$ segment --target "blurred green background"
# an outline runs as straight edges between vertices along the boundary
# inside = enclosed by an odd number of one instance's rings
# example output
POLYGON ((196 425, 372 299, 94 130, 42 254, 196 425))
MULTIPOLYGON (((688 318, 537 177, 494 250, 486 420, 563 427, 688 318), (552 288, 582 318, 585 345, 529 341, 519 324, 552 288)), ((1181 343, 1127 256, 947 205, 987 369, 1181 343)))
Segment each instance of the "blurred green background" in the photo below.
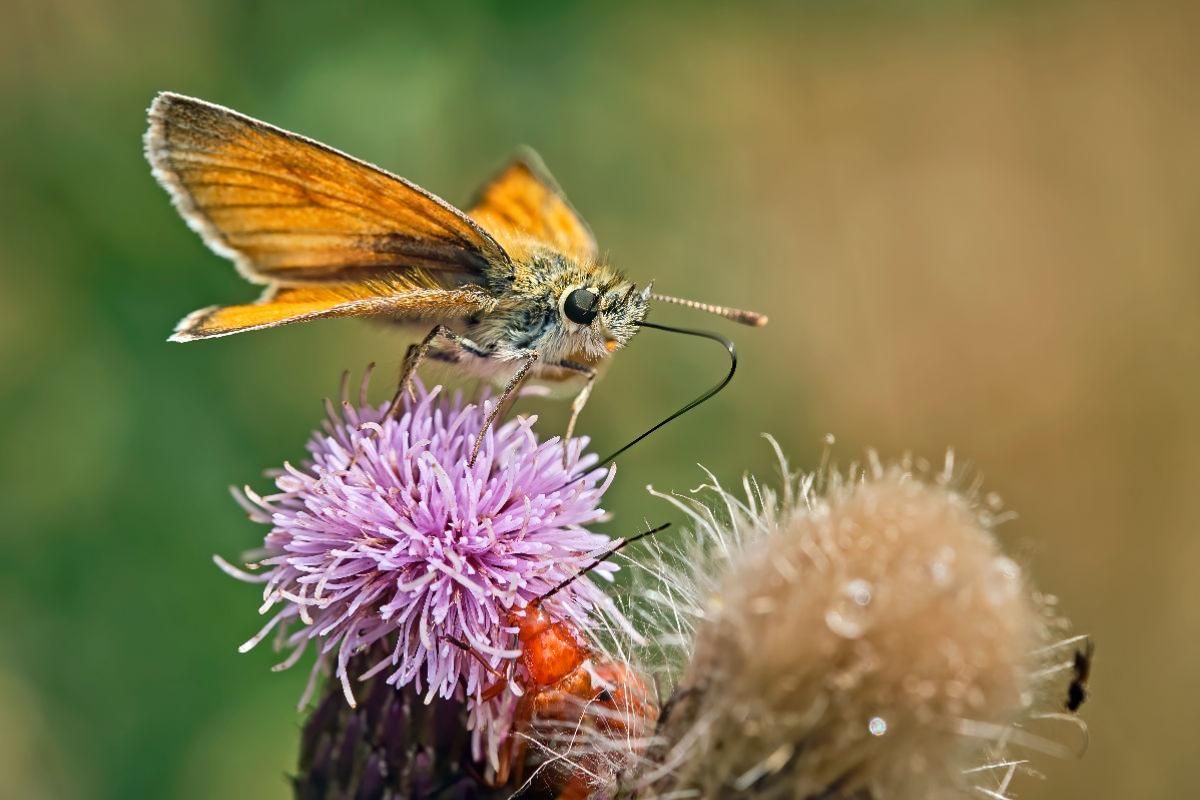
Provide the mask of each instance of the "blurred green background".
MULTIPOLYGON (((209 555, 236 555, 262 534, 227 497, 228 483, 263 483, 260 470, 297 456, 341 370, 379 360, 390 376, 406 342, 401 333, 356 322, 325 323, 184 346, 163 341, 179 317, 199 306, 252 299, 257 294, 183 226, 141 159, 144 110, 156 90, 169 89, 217 101, 387 166, 457 203, 520 142, 538 147, 617 265, 662 290, 765 311, 771 326, 749 331, 665 308, 658 319, 715 326, 736 337, 745 360, 727 392, 629 454, 610 497, 614 534, 672 514, 641 487, 685 489, 699 483, 698 461, 728 480, 773 466, 760 430, 776 433, 798 467, 814 467, 828 431, 843 463, 873 446, 890 456, 909 450, 936 459, 952 445, 1021 516, 1003 529, 1008 543, 1099 648, 1087 717, 1092 747, 1082 761, 1036 760, 1047 780, 1019 779, 1022 798, 1179 797, 1193 794, 1200 700, 1200 491, 1200 314, 1200 115, 1195 3, 937 1, 719 4, 294 3, 7 0, 0 32, 0 323, 3 556, 0 560, 0 795, 16 798, 284 798, 300 720, 293 711, 306 670, 273 675, 267 649, 240 657, 234 648, 257 629, 256 592, 219 574, 209 555)), ((581 425, 606 451, 709 383, 723 370, 715 347, 649 333, 638 338, 599 385, 581 425)), ((549 432, 559 432, 563 407, 540 403, 549 432)))

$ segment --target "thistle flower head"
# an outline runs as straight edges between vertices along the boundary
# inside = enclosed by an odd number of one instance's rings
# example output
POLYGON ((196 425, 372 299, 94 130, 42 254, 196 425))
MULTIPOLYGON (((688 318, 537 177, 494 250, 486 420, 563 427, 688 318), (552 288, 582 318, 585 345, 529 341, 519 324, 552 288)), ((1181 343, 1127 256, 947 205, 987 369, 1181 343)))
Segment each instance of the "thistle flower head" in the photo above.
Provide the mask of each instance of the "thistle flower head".
MULTIPOLYGON (((248 651, 275 630, 277 647, 291 652, 279 668, 291 667, 311 643, 320 653, 313 673, 330 664, 349 704, 355 705, 353 681, 383 673, 388 684, 423 692, 424 699, 466 697, 478 758, 486 751, 494 762, 498 743, 508 732, 513 697, 481 703, 481 693, 518 655, 507 611, 521 607, 590 564, 610 540, 587 529, 605 515, 598 503, 612 480, 612 471, 588 470, 597 457, 583 454, 587 439, 574 439, 565 456, 559 439, 540 442, 532 429, 534 418, 518 418, 489 431, 473 467, 466 463, 492 401, 470 404, 418 386, 417 398, 398 419, 387 417, 386 407, 367 404, 365 378, 360 402, 352 405, 343 389, 340 409, 327 402, 328 418, 308 442, 309 461, 299 467, 286 464, 274 474, 277 492, 263 497, 246 488, 241 499, 252 520, 271 526, 249 572, 217 562, 236 577, 264 584, 264 600, 259 613, 272 615, 260 632, 241 647, 248 651), (351 674, 351 657, 383 642, 384 655, 359 674, 351 674)), ((588 576, 579 578, 545 602, 557 619, 571 619, 586 629, 598 609, 620 615, 588 576)), ((607 576, 616 566, 603 564, 591 574, 607 576)))

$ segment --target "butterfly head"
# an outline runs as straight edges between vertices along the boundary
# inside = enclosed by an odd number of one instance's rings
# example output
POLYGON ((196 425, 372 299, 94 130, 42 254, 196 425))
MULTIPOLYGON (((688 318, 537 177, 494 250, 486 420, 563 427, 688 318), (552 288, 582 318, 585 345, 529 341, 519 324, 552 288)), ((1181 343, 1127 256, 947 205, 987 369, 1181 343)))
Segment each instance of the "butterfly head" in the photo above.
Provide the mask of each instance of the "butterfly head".
POLYGON ((639 323, 645 318, 649 297, 649 287, 640 291, 630 282, 621 279, 610 282, 596 282, 574 283, 564 288, 558 296, 558 312, 562 329, 573 342, 576 350, 592 360, 597 360, 622 348, 637 331, 639 323))

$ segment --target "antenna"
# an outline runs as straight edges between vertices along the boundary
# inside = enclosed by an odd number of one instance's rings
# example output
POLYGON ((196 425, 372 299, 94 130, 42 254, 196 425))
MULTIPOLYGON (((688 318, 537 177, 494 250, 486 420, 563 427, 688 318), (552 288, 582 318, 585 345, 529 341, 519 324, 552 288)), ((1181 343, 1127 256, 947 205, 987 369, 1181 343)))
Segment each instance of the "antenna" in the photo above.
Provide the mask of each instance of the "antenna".
POLYGON ((575 574, 561 582, 548 591, 534 599, 533 603, 541 603, 578 579, 589 573, 617 552, 630 544, 668 528, 672 524, 668 522, 627 539, 623 539, 610 548, 604 555, 596 559, 589 565, 575 574))
POLYGON ((674 304, 709 313, 746 325, 757 327, 765 326, 769 320, 767 316, 756 312, 738 309, 671 296, 656 294, 650 294, 649 299, 660 302, 674 304))

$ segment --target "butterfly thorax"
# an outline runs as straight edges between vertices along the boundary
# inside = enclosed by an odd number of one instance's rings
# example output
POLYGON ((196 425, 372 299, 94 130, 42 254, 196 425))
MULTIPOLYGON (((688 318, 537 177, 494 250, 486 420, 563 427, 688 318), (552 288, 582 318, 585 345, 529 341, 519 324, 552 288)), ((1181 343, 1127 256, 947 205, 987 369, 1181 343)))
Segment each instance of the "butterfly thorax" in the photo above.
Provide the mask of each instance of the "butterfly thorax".
POLYGON ((646 315, 647 299, 633 284, 607 265, 577 262, 565 255, 545 247, 530 247, 508 266, 487 271, 488 292, 499 300, 495 309, 468 319, 465 334, 484 349, 502 360, 518 359, 535 350, 542 365, 548 367, 566 361, 587 365, 596 364, 627 343, 638 330, 637 324, 646 315), (571 293, 582 289, 594 296, 591 312, 594 316, 585 325, 573 321, 567 309, 571 293))

